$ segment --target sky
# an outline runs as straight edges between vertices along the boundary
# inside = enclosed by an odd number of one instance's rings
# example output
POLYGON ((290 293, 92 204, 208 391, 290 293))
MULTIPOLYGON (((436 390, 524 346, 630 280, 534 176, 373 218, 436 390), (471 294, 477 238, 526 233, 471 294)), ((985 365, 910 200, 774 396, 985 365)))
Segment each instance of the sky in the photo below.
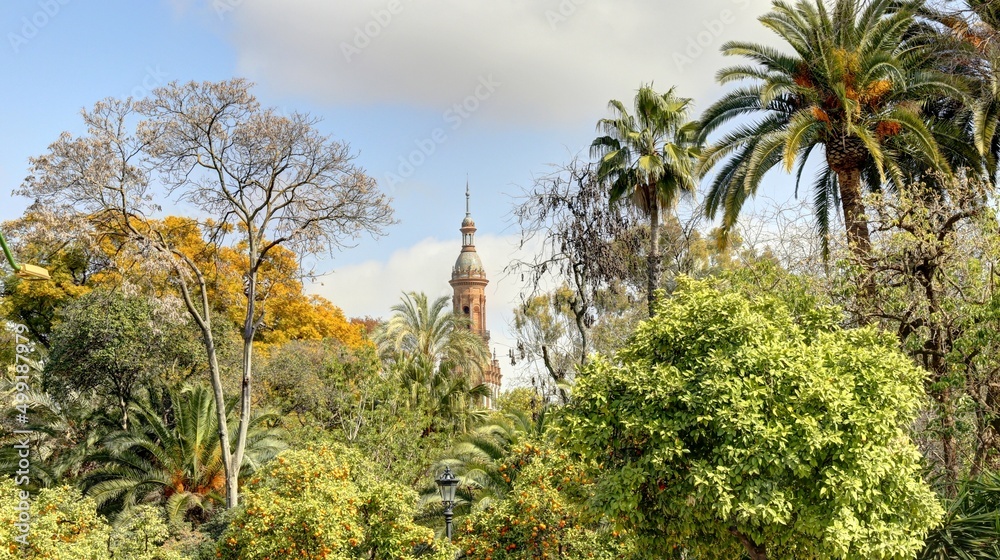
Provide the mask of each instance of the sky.
POLYGON ((610 99, 620 99, 630 106, 636 90, 644 83, 694 99, 696 113, 722 94, 713 74, 727 63, 718 48, 728 39, 771 42, 771 35, 756 19, 770 7, 770 0, 371 0, 100 0, 19 0, 0 2, 0 66, 7 81, 0 90, 0 221, 17 218, 32 201, 9 195, 28 173, 28 158, 39 155, 64 131, 82 133, 79 111, 106 97, 140 97, 169 82, 218 81, 243 76, 255 84, 253 91, 263 105, 320 117, 319 130, 351 145, 360 164, 392 198, 397 222, 379 239, 362 238, 357 245, 315 263, 323 275, 305 288, 331 300, 351 316, 388 317, 404 291, 422 291, 433 297, 449 295, 450 270, 459 252, 467 181, 471 191, 471 210, 478 226, 477 247, 488 272, 488 323, 498 355, 515 345, 511 314, 523 286, 502 271, 517 252, 519 232, 511 214, 512 203, 537 177, 587 151, 610 99))

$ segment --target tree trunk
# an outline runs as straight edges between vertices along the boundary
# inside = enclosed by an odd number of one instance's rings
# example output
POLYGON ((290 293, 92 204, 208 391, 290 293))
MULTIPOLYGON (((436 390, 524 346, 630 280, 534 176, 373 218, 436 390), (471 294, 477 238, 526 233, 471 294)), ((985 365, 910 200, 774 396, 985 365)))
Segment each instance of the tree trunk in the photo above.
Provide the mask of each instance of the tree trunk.
MULTIPOLYGON (((250 416, 251 395, 253 340, 257 327, 255 302, 256 298, 257 278, 256 271, 251 270, 246 276, 247 280, 246 295, 248 299, 247 308, 242 336, 243 340, 242 373, 241 389, 239 407, 239 421, 236 444, 233 453, 232 460, 233 464, 228 475, 234 478, 234 486, 238 484, 238 479, 245 453, 250 416)), ((251 243, 251 256, 255 253, 253 245, 251 243)))
POLYGON ((659 231, 660 227, 659 202, 655 192, 655 187, 650 187, 650 233, 651 237, 650 246, 650 253, 648 257, 647 292, 648 313, 651 318, 654 315, 655 291, 658 285, 660 260, 659 247, 659 231))
POLYGON ((128 429, 129 423, 128 404, 125 399, 121 396, 119 396, 119 405, 122 415, 122 426, 123 430, 127 431, 128 429))
POLYGON ((942 452, 945 474, 945 493, 947 498, 955 498, 958 493, 959 463, 956 438, 957 427, 955 417, 954 405, 950 389, 944 391, 940 398, 941 404, 941 422, 942 426, 941 435, 942 452))
POLYGON ((209 375, 216 407, 217 427, 220 442, 225 479, 226 501, 227 510, 235 507, 238 502, 238 471, 232 472, 232 458, 227 419, 225 399, 211 324, 211 307, 208 301, 207 287, 203 274, 189 259, 178 252, 172 251, 161 245, 160 248, 170 255, 179 284, 183 300, 190 316, 194 319, 201 333, 209 366, 209 375), (200 291, 200 312, 196 306, 183 269, 179 260, 183 261, 197 281, 197 286, 200 291))
POLYGON ((569 396, 563 387, 561 387, 565 379, 565 375, 557 371, 552 364, 547 345, 542 345, 542 352, 543 364, 546 369, 555 383, 561 404, 565 405, 569 403, 569 396))
POLYGON ((767 560, 766 546, 762 544, 758 544, 753 541, 753 539, 741 532, 736 527, 730 527, 729 532, 739 540, 746 550, 751 560, 767 560))
POLYGON ((848 243, 849 247, 862 262, 867 263, 871 250, 871 242, 862 199, 861 178, 860 168, 851 168, 836 172, 838 180, 848 243))

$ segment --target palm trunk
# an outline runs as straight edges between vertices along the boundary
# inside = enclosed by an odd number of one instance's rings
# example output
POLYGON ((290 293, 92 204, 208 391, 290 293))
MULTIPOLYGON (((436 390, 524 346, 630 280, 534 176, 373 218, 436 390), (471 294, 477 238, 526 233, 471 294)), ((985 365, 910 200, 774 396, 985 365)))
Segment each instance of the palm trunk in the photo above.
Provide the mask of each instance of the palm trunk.
POLYGON ((650 196, 650 232, 651 238, 650 249, 650 253, 648 257, 647 286, 647 293, 648 313, 651 318, 654 315, 655 291, 658 285, 660 257, 659 252, 659 235, 660 223, 658 199, 655 192, 655 187, 652 186, 650 196))
POLYGON ((862 199, 861 182, 861 172, 859 168, 853 168, 836 172, 838 179, 844 219, 846 228, 848 244, 857 257, 863 262, 867 263, 871 250, 871 242, 862 199))
POLYGON ((861 266, 859 271, 861 275, 858 296, 863 301, 872 301, 876 296, 876 289, 872 272, 873 264, 871 260, 871 241, 862 197, 860 168, 856 167, 837 171, 840 194, 847 236, 848 246, 861 266))

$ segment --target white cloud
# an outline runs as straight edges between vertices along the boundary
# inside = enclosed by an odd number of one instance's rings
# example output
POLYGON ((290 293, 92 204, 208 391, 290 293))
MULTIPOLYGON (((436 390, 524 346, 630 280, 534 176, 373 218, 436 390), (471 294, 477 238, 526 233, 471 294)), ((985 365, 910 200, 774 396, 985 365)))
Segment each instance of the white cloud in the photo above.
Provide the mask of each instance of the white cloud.
MULTIPOLYGON (((453 294, 450 286, 451 270, 461 250, 461 238, 457 238, 444 241, 431 238, 422 240, 409 247, 396 251, 385 261, 369 261, 345 267, 319 278, 317 282, 306 286, 308 293, 321 295, 343 309, 348 317, 370 316, 388 318, 391 314, 391 307, 399 302, 404 292, 425 292, 430 299, 453 294)), ((504 388, 511 382, 511 369, 506 361, 507 350, 516 346, 516 337, 513 332, 513 309, 519 303, 520 277, 506 276, 504 269, 518 253, 518 236, 476 235, 476 246, 486 269, 490 282, 486 289, 487 303, 487 327, 491 332, 491 346, 496 350, 504 376, 504 388)))
POLYGON ((477 85, 489 77, 500 84, 481 104, 486 117, 515 125, 592 121, 611 98, 626 99, 643 83, 653 81, 659 89, 677 85, 679 95, 701 99, 715 89, 714 72, 726 62, 717 50, 726 39, 768 41, 770 33, 755 20, 771 6, 770 0, 710 0, 699 2, 648 0, 617 2, 594 0, 340 0, 289 0, 281 3, 264 0, 242 0, 225 18, 231 18, 241 71, 277 90, 278 94, 303 95, 321 102, 340 104, 389 104, 423 108, 442 112, 485 90, 477 85))

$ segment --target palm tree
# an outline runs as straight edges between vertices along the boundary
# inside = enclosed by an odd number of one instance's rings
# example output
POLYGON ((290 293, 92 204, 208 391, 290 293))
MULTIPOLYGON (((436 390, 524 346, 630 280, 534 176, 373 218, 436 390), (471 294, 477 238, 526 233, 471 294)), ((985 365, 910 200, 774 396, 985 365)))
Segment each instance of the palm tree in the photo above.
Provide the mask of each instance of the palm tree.
POLYGON ((386 358, 418 355, 434 363, 447 362, 472 370, 480 371, 490 358, 489 349, 482 338, 471 331, 466 318, 447 311, 448 297, 440 297, 430 304, 426 294, 411 292, 404 295, 403 300, 391 308, 394 314, 376 337, 380 352, 386 358))
POLYGON ((923 36, 939 56, 939 64, 944 71, 960 75, 970 80, 972 94, 967 106, 951 107, 953 114, 944 114, 945 119, 960 126, 960 147, 973 149, 972 157, 966 157, 965 165, 980 172, 991 182, 996 184, 1000 161, 1000 43, 1000 6, 996 2, 984 0, 964 0, 965 9, 950 9, 928 6, 921 10, 920 16, 932 25, 923 27, 923 36))
MULTIPOLYGON (((92 496, 105 511, 115 511, 145 502, 164 502, 172 521, 181 520, 193 514, 203 516, 216 504, 224 503, 225 473, 220 450, 214 395, 208 387, 200 385, 169 392, 170 405, 165 408, 151 402, 133 405, 134 421, 129 428, 110 435, 101 444, 101 450, 89 459, 102 465, 85 476, 82 482, 85 494, 92 496)), ((247 450, 242 467, 242 474, 250 474, 285 448, 278 430, 268 426, 272 416, 258 414, 251 421, 247 437, 247 450)), ((231 398, 227 404, 227 411, 234 415, 236 400, 231 398)))
POLYGON ((446 361, 435 365, 421 355, 404 357, 393 363, 393 373, 407 396, 406 406, 410 409, 421 410, 426 414, 427 425, 423 432, 424 437, 435 431, 456 431, 463 433, 479 421, 485 418, 486 410, 473 408, 474 404, 492 395, 490 388, 484 384, 473 383, 471 377, 453 364, 446 361))
POLYGON ((489 388, 476 379, 492 358, 484 339, 469 329, 468 319, 447 310, 448 298, 442 297, 430 302, 426 294, 411 292, 404 295, 403 300, 391 308, 395 313, 375 337, 380 351, 391 372, 407 391, 409 408, 426 410, 430 421, 424 434, 449 427, 464 431, 479 414, 473 410, 473 404, 490 395, 489 388))
POLYGON ((920 161, 921 167, 949 174, 951 170, 922 112, 923 99, 964 96, 960 80, 936 69, 930 47, 907 41, 920 0, 835 0, 830 11, 822 0, 800 0, 794 5, 775 0, 772 11, 759 19, 793 49, 790 55, 765 45, 736 41, 722 45, 723 54, 748 58, 752 64, 724 68, 717 76, 721 84, 749 80, 708 108, 702 119, 702 138, 735 119, 758 116, 756 121, 744 123, 705 150, 700 167, 703 172, 723 163, 709 189, 705 212, 713 219, 721 208, 723 232, 731 231, 747 198, 756 194, 765 173, 779 164, 791 172, 798 160, 797 184, 812 152, 822 147, 826 161, 814 185, 814 202, 820 233, 828 237, 830 210, 840 200, 849 246, 865 260, 871 248, 862 195, 863 185, 876 190, 886 183, 898 188, 906 179, 901 162, 911 156, 920 161))
POLYGON ((653 294, 658 285, 660 257, 659 248, 660 210, 672 208, 681 193, 693 193, 697 187, 696 163, 699 150, 695 138, 698 124, 686 121, 691 99, 675 97, 673 88, 663 94, 656 93, 651 86, 642 86, 635 95, 633 115, 619 100, 611 100, 608 105, 615 117, 601 119, 596 127, 605 134, 595 139, 591 146, 591 156, 600 158, 597 172, 598 180, 610 183, 610 200, 612 204, 627 196, 642 213, 649 217, 651 238, 647 274, 647 298, 650 317, 653 313, 653 294))

